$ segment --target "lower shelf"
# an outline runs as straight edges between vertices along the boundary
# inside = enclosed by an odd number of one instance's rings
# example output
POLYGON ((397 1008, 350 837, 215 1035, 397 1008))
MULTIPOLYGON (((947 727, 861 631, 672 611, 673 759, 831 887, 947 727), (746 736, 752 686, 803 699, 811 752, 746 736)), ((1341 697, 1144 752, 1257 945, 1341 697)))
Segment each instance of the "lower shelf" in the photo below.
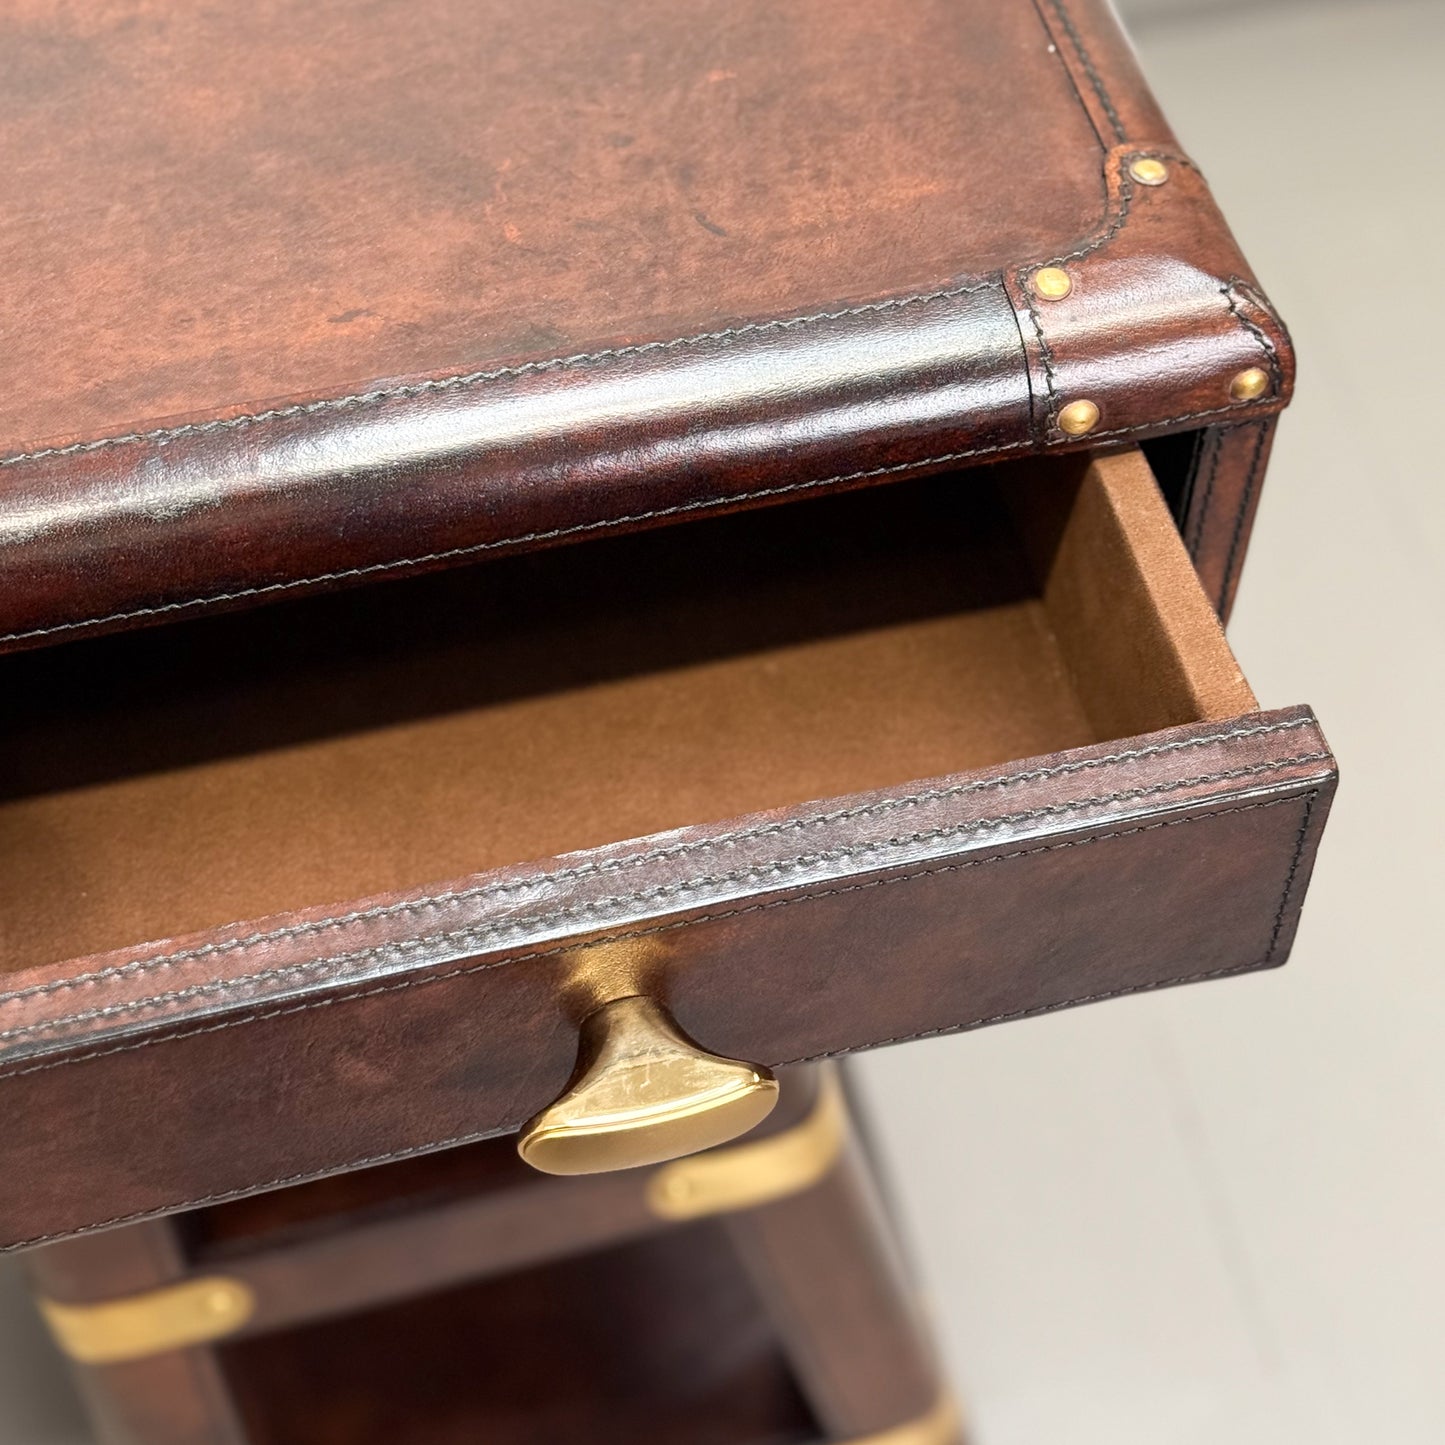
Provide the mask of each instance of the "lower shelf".
POLYGON ((664 1441, 671 1445, 798 1445, 820 1434, 787 1369, 778 1340, 714 1223, 703 1223, 634 1243, 357 1316, 237 1343, 221 1351, 223 1365, 256 1445, 601 1445, 664 1441))

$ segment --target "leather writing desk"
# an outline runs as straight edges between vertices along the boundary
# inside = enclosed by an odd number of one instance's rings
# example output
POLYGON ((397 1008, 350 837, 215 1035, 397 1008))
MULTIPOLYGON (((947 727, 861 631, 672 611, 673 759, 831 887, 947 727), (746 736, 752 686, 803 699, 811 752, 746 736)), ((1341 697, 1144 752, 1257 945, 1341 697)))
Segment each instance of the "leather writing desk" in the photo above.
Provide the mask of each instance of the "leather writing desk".
POLYGON ((544 4, 94 4, 81 16, 42 0, 10 23, 0 137, 21 163, 0 218, 0 697, 4 697, 0 896, 0 1246, 30 1247, 514 1134, 569 1086, 585 1021, 612 1000, 641 997, 702 1051, 768 1070, 1285 961, 1336 775, 1309 709, 1261 710, 1219 631, 1239 575, 1276 418, 1294 383, 1291 345, 1105 9, 1093 0, 544 4))

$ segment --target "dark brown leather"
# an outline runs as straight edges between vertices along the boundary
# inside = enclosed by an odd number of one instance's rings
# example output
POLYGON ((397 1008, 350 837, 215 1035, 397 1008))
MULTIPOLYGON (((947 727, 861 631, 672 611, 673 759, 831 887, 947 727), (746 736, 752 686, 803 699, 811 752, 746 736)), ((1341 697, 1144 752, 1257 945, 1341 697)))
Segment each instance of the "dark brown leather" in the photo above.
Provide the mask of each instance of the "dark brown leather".
MULTIPOLYGON (((512 1131, 566 1082, 586 1001, 575 973, 621 953, 706 1048, 775 1066, 1284 961, 1334 781, 1333 762, 1308 710, 1258 713, 1138 456, 993 468, 499 563, 390 593, 298 603, 336 613, 271 612, 3 659, 9 773, 0 795, 0 1099, 0 1247, 21 1247, 512 1131)), ((1228 603, 1292 354, 1192 166, 1175 149, 1107 12, 1092 0, 777 5, 634 1, 593 14, 558 3, 190 10, 165 0, 133 25, 107 0, 77 19, 45 3, 4 54, 0 136, 28 159, 18 194, 54 228, 43 254, 0 217, 0 306, 14 344, 0 360, 0 649, 295 592, 1037 451, 1077 451, 1058 423, 1069 400, 1093 398, 1103 417, 1086 444, 1122 452, 1129 437, 1202 432, 1184 526, 1215 603, 1228 603), (1044 302, 1030 280, 1044 261, 1069 269, 1071 294, 1044 302), (1229 379, 1250 366, 1268 377, 1259 401, 1231 402, 1229 379), (1130 178, 1141 154, 1167 163, 1162 186, 1130 178)))
MULTIPOLYGON (((37 1292, 58 1303, 91 1305, 183 1278, 220 1274, 243 1282, 254 1292, 254 1309, 237 1333, 265 1334, 323 1321, 608 1247, 674 1227, 648 1203, 655 1170, 642 1169, 570 1178, 542 1175, 521 1162, 511 1139, 496 1139, 192 1211, 187 1214, 62 1241, 29 1252, 25 1261, 37 1292), (160 1259, 169 1262, 163 1274, 149 1271, 160 1259)), ((748 1137, 753 1142, 792 1129, 808 1118, 819 1100, 820 1067, 784 1071, 778 1106, 748 1137)))
POLYGON ((357 6, 345 0, 87 5, 83 13, 43 0, 9 25, 0 52, 0 148, 15 158, 0 216, 0 649, 553 542, 1012 453, 1077 446, 1056 426, 1061 405, 1084 395, 1103 410, 1093 443, 1273 415, 1292 386, 1291 350, 1192 165, 1178 153, 1103 0, 708 0, 682 8, 663 0, 603 6, 451 0, 357 6), (1037 301, 1028 274, 1048 261, 1068 266, 1076 285, 1064 302, 1037 301), (1259 401, 1231 402, 1229 378, 1256 365, 1270 377, 1259 401), (1155 188, 1131 181, 1127 162, 1142 154, 1166 159, 1171 177, 1155 188))
POLYGON ((1135 524, 1122 530, 1072 489, 1073 458, 952 474, 507 559, 405 582, 0 659, 0 683, 10 698, 0 728, 0 973, 14 973, 243 920, 391 892, 674 828, 859 792, 1255 709, 1142 460, 1109 457, 1135 524), (1069 545, 1038 537, 1047 587, 1022 551, 1018 520, 1047 526, 1047 503, 1070 504, 1069 545), (1179 647, 1169 643, 1171 613, 1184 623, 1179 647))
POLYGON ((797 1388, 779 1332, 739 1268, 719 1222, 707 1220, 639 1242, 339 1321, 330 1327, 239 1341, 222 1352, 253 1439, 274 1445, 614 1445, 651 1440, 717 1445, 727 1442, 810 1442, 816 1439, 811 1413, 797 1388))
MULTIPOLYGON (((564 1180, 538 1175, 521 1164, 508 1140, 499 1140, 47 1246, 27 1256, 38 1293, 64 1303, 98 1303, 180 1277, 227 1276, 254 1291, 255 1311, 225 1342, 118 1365, 76 1367, 106 1445, 220 1445, 244 1438, 273 1439, 256 1418, 294 1412, 294 1403, 248 1365, 282 1351, 241 1341, 270 1335, 294 1351, 297 1325, 308 1326, 301 1340, 356 1339, 358 1315, 383 1332, 396 1327, 395 1305, 416 1299, 422 1323, 462 1287, 569 1259, 574 1315, 586 1310, 596 1276, 585 1260, 651 1236, 679 1234, 696 1250, 699 1231, 660 1217, 647 1203, 650 1169, 564 1180), (255 1434, 240 1435, 234 1403, 243 1405, 255 1434)), ((853 1439, 930 1415, 943 1393, 936 1360, 858 1141, 845 1139, 838 1159, 806 1189, 704 1226, 732 1257, 731 1283, 712 1281, 730 1299, 744 1280, 768 1324, 771 1346, 830 1439, 853 1439)), ((467 1334, 424 1356, 421 1382, 396 1378, 406 1341, 396 1337, 386 1370, 391 1395, 425 1394, 426 1366, 467 1351, 466 1336, 486 1335, 489 1360, 518 1347, 516 1310, 496 1310, 517 1296, 501 1282, 491 1291, 472 1290, 459 1320, 467 1334)), ((686 1396, 698 1381, 678 1376, 676 1354, 655 1377, 636 1363, 637 1341, 623 1331, 630 1369, 609 1371, 605 1420, 614 1421, 626 1395, 686 1396)), ((818 1104, 819 1069, 789 1071, 776 1109, 749 1140, 796 1128, 818 1104)), ((491 1370, 467 1391, 468 1412, 483 1439, 505 1438, 510 1371, 491 1370)), ((437 1440, 447 1408, 434 1398, 404 1412, 404 1429, 388 1438, 437 1440)), ((344 1379, 312 1382, 312 1412, 349 1414, 357 1386, 344 1379)), ((574 1389, 585 1362, 555 1336, 546 1342, 561 1368, 546 1398, 574 1389)), ((704 1281, 693 1275, 661 1310, 709 1313, 718 1303, 695 1292, 704 1281)), ((704 1379, 748 1347, 736 1327, 716 1337, 704 1379)), ((544 1401, 530 1398, 524 1416, 528 1439, 554 1439, 536 1420, 544 1401)), ((715 1409, 704 1435, 717 1440, 715 1409)))
POLYGON ((0 1137, 0 1245, 16 1247, 512 1131, 560 1090, 573 1067, 579 1020, 595 1001, 577 975, 623 965, 707 1049, 774 1066, 1284 961, 1334 780, 1333 761, 1307 709, 1259 714, 1141 456, 1133 454, 936 478, 532 556, 408 584, 386 607, 396 635, 378 630, 372 591, 6 659, 24 702, 5 738, 12 780, 0 798, 0 1096, 11 1124, 0 1137))
POLYGON ((1181 532, 1206 592, 1222 619, 1228 619, 1232 608, 1274 438, 1276 419, 1270 417, 1261 421, 1211 427, 1201 433, 1181 532))
MULTIPOLYGON (((817 1187, 754 1209, 725 1214, 721 1220, 756 1292, 783 1330, 800 1385, 827 1440, 860 1442, 932 1416, 942 1397, 939 1367, 914 1282, 908 1277, 893 1230, 881 1206, 875 1182, 856 1141, 850 1140, 839 1163, 817 1187)), ((961 1435, 951 1435, 946 1445, 965 1445, 961 1435)))
MULTIPOLYGON (((102 1445, 469 1445, 478 1439, 503 1445, 633 1445, 637 1441, 801 1441, 814 1439, 810 1414, 793 1378, 786 1343, 738 1264, 721 1223, 706 1220, 607 1249, 360 1313, 310 1329, 284 1330, 77 1372, 102 1445)), ((131 1228, 110 1239, 112 1252, 145 1246, 131 1228)))
POLYGON ((538 869, 512 869, 453 888, 183 938, 138 962, 133 952, 35 975, 5 1001, 6 1168, 0 1174, 0 1240, 11 1247, 481 1138, 516 1127, 562 1089, 572 1068, 581 1000, 568 982, 574 967, 611 949, 645 948, 656 961, 655 988, 684 1028, 710 1049, 772 1065, 995 1022, 1168 984, 1268 967, 1285 959, 1333 785, 1333 763, 1307 709, 1171 729, 1122 746, 1105 744, 907 790, 603 848, 538 869))

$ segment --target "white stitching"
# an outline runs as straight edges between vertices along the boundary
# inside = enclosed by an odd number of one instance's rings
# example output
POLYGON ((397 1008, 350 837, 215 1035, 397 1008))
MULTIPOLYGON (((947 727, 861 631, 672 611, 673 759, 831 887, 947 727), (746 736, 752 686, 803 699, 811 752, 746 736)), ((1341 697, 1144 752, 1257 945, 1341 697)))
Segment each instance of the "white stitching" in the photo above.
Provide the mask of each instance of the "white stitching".
POLYGON ((676 844, 617 859, 604 860, 510 882, 492 883, 334 916, 143 959, 0 994, 0 1005, 89 985, 103 979, 155 971, 182 963, 329 931, 357 923, 422 913, 444 904, 510 895, 530 888, 619 871, 698 852, 706 852, 760 839, 940 801, 1022 782, 1036 782, 1102 767, 1252 737, 1270 735, 1315 725, 1314 717, 1306 716, 1108 754, 1094 758, 885 799, 879 802, 815 814, 804 818, 743 829, 711 838, 676 844))

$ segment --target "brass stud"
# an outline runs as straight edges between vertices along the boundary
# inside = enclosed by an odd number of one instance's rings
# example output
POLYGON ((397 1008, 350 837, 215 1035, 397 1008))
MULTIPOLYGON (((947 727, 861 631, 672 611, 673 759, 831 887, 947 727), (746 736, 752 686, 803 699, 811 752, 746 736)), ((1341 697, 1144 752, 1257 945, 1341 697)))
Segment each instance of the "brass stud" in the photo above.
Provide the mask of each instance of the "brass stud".
POLYGON ((1101 415, 1099 407, 1092 401, 1085 399, 1072 402, 1062 408, 1058 416, 1058 425, 1061 431, 1070 436, 1082 436, 1088 434, 1097 426, 1101 415))
POLYGON ((1129 174, 1136 182, 1148 186, 1159 186, 1167 181, 1169 174, 1167 166, 1157 158, 1145 156, 1134 158, 1129 167, 1129 174))
POLYGON ((1069 295, 1073 284, 1069 273, 1061 267, 1047 266, 1036 271, 1032 279, 1033 288, 1039 297, 1046 300, 1059 300, 1069 295))
POLYGON ((1270 387, 1270 377, 1264 369, 1257 367, 1251 367, 1236 374, 1230 383, 1229 394, 1234 401, 1243 402, 1255 400, 1264 395, 1270 387))

